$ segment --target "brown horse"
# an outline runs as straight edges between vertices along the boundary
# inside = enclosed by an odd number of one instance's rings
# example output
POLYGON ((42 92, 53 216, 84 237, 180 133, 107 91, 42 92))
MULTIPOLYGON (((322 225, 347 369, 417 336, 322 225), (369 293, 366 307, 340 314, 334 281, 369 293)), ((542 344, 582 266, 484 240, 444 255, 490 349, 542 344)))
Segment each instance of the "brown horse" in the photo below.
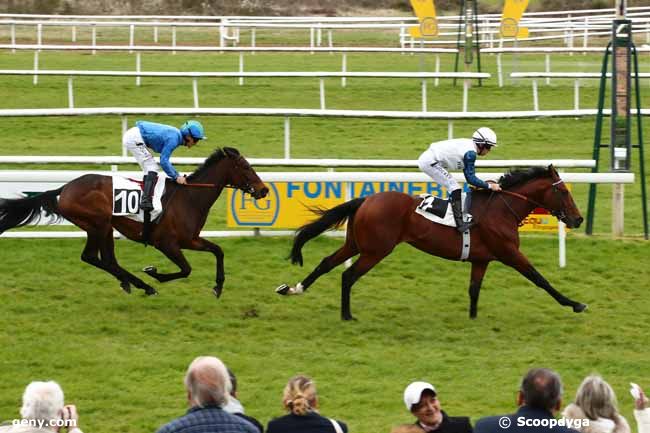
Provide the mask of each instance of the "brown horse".
MULTIPOLYGON (((316 279, 353 256, 360 255, 356 262, 342 274, 341 317, 345 320, 353 319, 350 308, 351 287, 354 283, 393 251, 397 244, 406 242, 427 253, 451 260, 460 260, 462 235, 452 227, 432 223, 414 211, 422 199, 397 192, 382 192, 363 198, 354 199, 329 210, 317 211, 321 217, 297 230, 290 258, 294 264, 303 264, 301 249, 306 242, 327 230, 348 221, 345 245, 327 257, 302 281, 293 287, 283 284, 275 290, 281 295, 300 294, 313 284, 316 279)), ((549 294, 562 305, 572 307, 574 312, 582 312, 587 306, 571 300, 554 289, 519 250, 518 226, 534 208, 544 207, 571 228, 577 228, 583 220, 568 190, 553 167, 536 167, 526 171, 512 171, 498 180, 504 191, 498 194, 482 189, 473 193, 471 211, 478 223, 471 231, 471 250, 467 259, 472 265, 469 289, 471 318, 475 318, 482 280, 490 261, 497 260, 515 269, 549 294)))
MULTIPOLYGON (((216 151, 188 178, 188 182, 208 184, 212 186, 208 188, 195 188, 168 181, 162 201, 164 213, 152 229, 149 242, 180 268, 180 272, 165 274, 159 273, 152 265, 143 270, 161 283, 187 277, 191 271, 191 267, 180 249, 187 249, 212 252, 216 259, 216 284, 213 289, 214 294, 219 298, 225 279, 223 250, 217 245, 199 236, 209 210, 226 186, 238 188, 258 199, 266 196, 268 189, 249 164, 236 149, 227 147, 216 151)), ((0 200, 0 232, 37 221, 43 211, 47 214, 65 218, 87 232, 87 242, 81 256, 82 260, 109 273, 118 279, 123 290, 129 293, 131 284, 151 295, 158 293, 155 289, 121 267, 116 260, 114 250, 113 227, 128 238, 137 242, 143 242, 143 224, 123 216, 113 216, 113 202, 112 177, 90 174, 75 179, 58 189, 45 192, 29 198, 0 200)))

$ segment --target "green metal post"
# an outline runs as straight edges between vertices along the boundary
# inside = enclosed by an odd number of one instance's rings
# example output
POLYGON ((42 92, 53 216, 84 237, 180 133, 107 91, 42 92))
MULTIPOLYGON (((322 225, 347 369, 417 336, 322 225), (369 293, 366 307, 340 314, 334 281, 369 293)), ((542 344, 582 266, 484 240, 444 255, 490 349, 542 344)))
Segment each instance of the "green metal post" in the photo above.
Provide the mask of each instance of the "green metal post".
MULTIPOLYGON (((602 66, 599 92, 597 113, 595 129, 594 144, 592 157, 595 161, 595 166, 592 170, 592 173, 597 173, 599 168, 599 159, 601 143, 601 137, 603 117, 602 111, 603 111, 605 97, 607 69, 610 50, 612 43, 610 42, 606 48, 602 66)), ((593 223, 595 211, 595 204, 597 188, 597 184, 593 183, 590 184, 588 206, 586 232, 587 236, 593 234, 593 223)))
POLYGON ((642 118, 641 109, 641 104, 639 76, 638 60, 636 48, 632 44, 632 52, 634 61, 635 75, 635 89, 636 97, 637 119, 637 127, 639 143, 638 142, 639 151, 641 190, 644 233, 645 240, 649 239, 648 219, 647 200, 644 154, 643 147, 642 118))

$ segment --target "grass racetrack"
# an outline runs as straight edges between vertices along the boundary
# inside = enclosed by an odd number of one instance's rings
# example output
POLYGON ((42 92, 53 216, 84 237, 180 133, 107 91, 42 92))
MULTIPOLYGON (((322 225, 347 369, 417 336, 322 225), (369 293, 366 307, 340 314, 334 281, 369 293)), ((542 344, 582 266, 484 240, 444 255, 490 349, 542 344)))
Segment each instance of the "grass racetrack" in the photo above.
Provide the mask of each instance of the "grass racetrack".
MULTIPOLYGON (((13 419, 24 385, 35 378, 53 378, 61 382, 69 400, 79 405, 82 427, 90 431, 151 431, 185 410, 182 376, 190 360, 198 354, 216 354, 235 370, 240 382, 240 396, 249 413, 265 422, 281 413, 281 391, 289 376, 300 371, 314 376, 320 388, 323 413, 345 420, 354 432, 387 432, 392 425, 411 420, 400 399, 403 388, 410 380, 427 379, 435 383, 444 407, 450 414, 480 416, 512 409, 519 378, 528 367, 543 365, 559 370, 564 379, 567 398, 571 398, 582 378, 595 370, 605 376, 617 391, 623 412, 630 420, 632 401, 626 390, 629 381, 648 383, 645 314, 650 308, 647 294, 650 271, 640 258, 648 255, 645 241, 617 241, 569 238, 567 269, 557 268, 556 239, 527 235, 521 247, 545 277, 562 293, 589 304, 587 312, 578 315, 559 305, 517 273, 501 264, 491 264, 484 281, 477 320, 467 319, 469 265, 433 258, 404 245, 354 286, 351 305, 358 322, 342 322, 339 317, 341 267, 320 279, 304 296, 287 298, 274 295, 273 288, 282 282, 295 283, 339 245, 341 239, 317 239, 305 247, 305 268, 292 267, 285 259, 291 241, 281 238, 221 240, 226 256, 227 281, 222 298, 218 301, 209 293, 214 277, 214 261, 210 254, 187 253, 195 272, 185 281, 155 284, 161 295, 149 298, 138 292, 126 296, 113 278, 78 261, 82 240, 2 240, 3 289, 0 294, 3 315, 0 413, 3 419, 13 419)), ((160 254, 129 242, 117 241, 118 259, 131 271, 155 262, 163 270, 172 270, 160 254)))
MULTIPOLYGON (((0 238, 0 405, 0 421, 16 418, 23 388, 32 380, 55 379, 62 384, 68 401, 77 404, 85 432, 150 432, 186 410, 182 377, 189 362, 198 355, 215 354, 238 375, 241 399, 249 414, 264 422, 282 413, 281 392, 289 377, 301 371, 314 377, 318 385, 323 414, 347 421, 351 432, 379 433, 412 419, 402 403, 402 390, 413 379, 435 383, 444 409, 451 415, 483 416, 513 410, 519 378, 529 367, 544 366, 558 370, 565 381, 565 401, 570 401, 584 376, 597 371, 614 386, 623 413, 633 425, 629 381, 650 388, 647 316, 650 309, 650 245, 643 239, 637 150, 632 159, 638 182, 626 187, 625 239, 611 240, 611 186, 599 186, 594 237, 585 237, 583 228, 570 232, 567 242, 568 267, 557 267, 557 238, 553 235, 522 235, 522 250, 558 291, 590 306, 585 313, 575 314, 511 269, 494 262, 485 276, 477 320, 468 319, 469 264, 443 261, 403 245, 353 286, 352 313, 360 320, 344 324, 339 318, 341 267, 323 277, 301 297, 283 298, 272 292, 280 283, 297 283, 343 240, 319 237, 304 247, 305 268, 293 267, 287 260, 291 238, 220 239, 226 258, 226 285, 219 301, 211 295, 216 270, 211 254, 186 252, 194 271, 188 279, 155 285, 161 295, 147 299, 140 291, 127 296, 112 277, 79 261, 83 240, 29 240, 0 238)), ((430 142, 447 138, 447 121, 292 118, 292 158, 416 159, 430 142)), ((71 118, 0 118, 2 155, 120 155, 120 118, 107 116, 71 118)), ((592 158, 594 118, 568 118, 453 122, 455 137, 468 136, 478 126, 490 126, 497 132, 501 145, 488 156, 492 159, 592 158)), ((245 87, 227 80, 200 80, 201 107, 318 108, 318 80, 247 80, 245 87)), ((191 80, 144 79, 140 88, 129 78, 75 78, 75 102, 78 107, 126 106, 191 107, 191 80)), ((181 148, 174 156, 208 156, 216 146, 235 146, 247 157, 283 157, 282 118, 203 117, 209 141, 189 150, 181 148)), ((334 78, 326 83, 328 109, 420 110, 420 80, 349 79, 346 89, 334 78)), ((66 77, 41 77, 36 87, 29 77, 2 77, 0 109, 66 107, 66 77)), ((531 82, 508 80, 503 88, 497 87, 495 56, 483 56, 483 66, 494 77, 470 91, 469 111, 532 110, 531 82)), ((179 55, 143 54, 143 71, 238 70, 237 54, 179 55)), ((259 54, 245 57, 247 71, 340 70, 340 55, 259 54)), ((74 54, 42 52, 41 69, 133 70, 136 59, 127 53, 74 54)), ((433 57, 349 55, 349 71, 433 71, 433 57)), ((162 273, 177 270, 156 250, 120 240, 115 243, 120 264, 132 272, 154 263, 162 273)), ((540 109, 573 108, 573 81, 556 79, 549 87, 540 83, 540 109)), ((441 79, 440 87, 428 87, 428 110, 460 111, 463 89, 441 79)), ((553 56, 553 71, 600 71, 601 55, 553 56)), ((505 71, 543 71, 544 56, 504 56, 505 71)), ((31 69, 32 53, 0 52, 0 69, 31 69)), ((597 80, 581 83, 581 108, 596 108, 597 80)), ((223 229, 225 222, 224 196, 213 207, 206 229, 223 229)), ((587 185, 572 186, 577 205, 586 215, 587 185)), ((161 116, 147 119, 179 125, 184 117, 161 116)), ((21 169, 75 169, 79 166, 29 166, 21 169)), ((453 57, 442 57, 442 71, 453 70, 453 57)), ((644 108, 650 101, 646 79, 642 83, 644 108)), ((649 72, 647 55, 640 58, 642 71, 649 72)), ((601 165, 608 168, 608 151, 603 149, 601 165)), ((644 136, 650 137, 650 122, 645 119, 644 136)))

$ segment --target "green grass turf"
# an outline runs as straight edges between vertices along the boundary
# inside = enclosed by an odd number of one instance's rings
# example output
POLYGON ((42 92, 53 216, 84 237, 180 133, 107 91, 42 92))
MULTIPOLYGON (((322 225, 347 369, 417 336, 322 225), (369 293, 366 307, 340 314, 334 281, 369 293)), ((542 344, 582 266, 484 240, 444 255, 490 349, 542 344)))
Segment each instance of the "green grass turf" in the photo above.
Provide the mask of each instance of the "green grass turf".
MULTIPOLYGON (((241 398, 249 413, 264 422, 281 414, 281 391, 288 377, 299 372, 313 375, 319 386, 323 414, 343 418, 357 432, 386 432, 392 425, 411 420, 401 401, 402 389, 413 379, 431 380, 438 389, 443 408, 452 414, 477 417, 512 410, 519 377, 531 366, 547 366, 558 370, 565 380, 566 398, 570 400, 583 376, 595 371, 604 375, 618 393, 623 414, 631 419, 632 400, 626 391, 630 381, 648 384, 644 316, 650 306, 647 295, 648 267, 640 265, 639 257, 647 254, 646 242, 569 238, 568 268, 558 269, 555 239, 526 235, 521 248, 554 286, 569 296, 589 304, 588 312, 578 315, 556 304, 550 297, 510 269, 495 263, 487 271, 476 321, 467 318, 469 265, 436 259, 403 245, 353 287, 352 308, 358 322, 339 321, 340 268, 323 277, 302 297, 283 298, 274 294, 272 289, 281 282, 295 283, 341 243, 341 239, 318 239, 305 246, 305 269, 290 266, 285 259, 291 242, 282 238, 220 240, 226 256, 227 281, 223 297, 216 302, 209 290, 214 278, 214 260, 209 254, 186 253, 195 270, 188 279, 157 286, 161 295, 149 299, 140 293, 124 294, 113 278, 78 261, 82 240, 2 240, 3 279, 0 302, 3 306, 2 377, 0 384, 0 419, 14 419, 24 385, 33 379, 57 379, 64 387, 68 400, 79 405, 82 427, 89 431, 150 431, 184 411, 183 371, 195 355, 218 354, 239 376, 241 398)), ((131 272, 146 264, 156 264, 166 272, 174 269, 159 253, 124 241, 117 241, 118 258, 131 272)))
MULTIPOLYGON (((648 243, 638 240, 641 233, 639 183, 626 187, 626 235, 637 240, 610 241, 611 186, 600 186, 594 238, 585 238, 578 229, 568 239, 568 268, 558 269, 555 236, 524 235, 522 249, 557 289, 591 306, 586 314, 575 315, 511 270, 497 263, 488 270, 476 322, 466 318, 469 265, 442 261, 403 246, 356 285, 351 304, 359 322, 339 322, 340 269, 324 277, 305 296, 285 299, 273 294, 273 288, 283 282, 296 283, 342 241, 319 238, 305 247, 306 268, 291 267, 284 259, 290 248, 290 238, 219 240, 226 253, 227 282, 222 300, 215 301, 209 291, 215 275, 212 256, 188 252, 194 271, 190 279, 159 285, 160 297, 126 296, 111 277, 80 262, 82 240, 0 240, 2 327, 0 342, 4 348, 0 386, 0 420, 16 418, 22 390, 30 380, 51 378, 61 382, 69 400, 78 404, 86 431, 150 431, 184 411, 182 373, 194 356, 216 353, 239 374, 242 400, 250 413, 265 422, 281 413, 281 390, 289 377, 299 371, 315 376, 321 393, 323 413, 343 419, 357 432, 380 432, 411 419, 400 400, 403 388, 410 380, 423 379, 436 383, 445 409, 452 414, 477 417, 512 410, 517 382, 527 368, 540 365, 556 368, 564 376, 568 400, 584 376, 596 370, 614 385, 624 413, 631 421, 631 400, 626 390, 628 381, 648 384, 644 318, 648 310, 648 243)), ((447 121, 292 119, 292 157, 415 159, 429 142, 447 137, 447 121)), ((71 118, 1 118, 0 155, 120 155, 120 119, 108 116, 71 118)), ((591 158, 594 119, 528 119, 454 123, 455 136, 464 136, 486 123, 495 129, 502 145, 489 156, 493 159, 591 158)), ((201 106, 317 108, 318 80, 249 80, 240 88, 236 79, 200 80, 201 106)), ((133 79, 76 78, 74 83, 78 107, 123 106, 192 106, 191 80, 144 79, 140 88, 133 79)), ((203 117, 209 141, 190 150, 178 149, 177 156, 207 156, 214 147, 232 145, 250 157, 282 157, 283 151, 282 118, 203 117)), ((326 80, 328 108, 419 110, 421 84, 416 80, 350 80, 344 90, 337 80, 326 80)), ((35 87, 29 77, 4 77, 0 92, 0 108, 66 107, 66 78, 42 77, 35 87)), ((483 56, 483 65, 494 77, 470 91, 470 110, 532 110, 531 82, 507 80, 504 88, 497 87, 495 56, 483 56)), ((237 55, 144 54, 144 70, 238 70, 237 55)), ((262 55, 246 55, 246 70, 340 70, 341 55, 262 55)), ((43 52, 40 57, 42 69, 134 69, 133 54, 64 54, 43 52)), ((435 58, 405 55, 349 55, 348 70, 432 71, 435 58)), ((175 270, 158 252, 124 241, 117 241, 118 258, 131 272, 154 262, 163 271, 175 270)), ((540 84, 540 105, 544 110, 573 107, 573 82, 555 79, 550 86, 540 84)), ((462 91, 443 79, 439 88, 429 84, 429 109, 451 111, 461 108, 462 91)), ((600 56, 553 56, 553 71, 599 71, 600 56)), ((544 70, 543 56, 504 56, 504 72, 544 70)), ((0 69, 32 68, 32 53, 0 53, 0 69)), ((597 81, 583 82, 581 107, 596 106, 597 81)), ((224 198, 217 202, 206 227, 213 229, 225 226, 224 198)), ((573 193, 580 209, 586 213, 587 186, 574 184, 573 193)), ((157 116, 150 119, 180 125, 183 116, 157 116)), ((453 58, 442 56, 442 70, 453 70, 453 58)), ((71 166, 29 166, 21 168, 79 168, 71 166)), ((644 107, 650 101, 644 81, 644 107)), ((646 55, 640 65, 650 71, 646 55)))

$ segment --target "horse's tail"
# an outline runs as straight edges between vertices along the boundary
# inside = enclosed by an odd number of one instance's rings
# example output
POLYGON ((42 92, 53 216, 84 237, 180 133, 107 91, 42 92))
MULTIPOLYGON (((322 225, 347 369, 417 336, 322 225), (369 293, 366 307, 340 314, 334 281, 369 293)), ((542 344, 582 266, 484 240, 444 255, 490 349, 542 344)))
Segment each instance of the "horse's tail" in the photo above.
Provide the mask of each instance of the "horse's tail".
POLYGON ((317 209, 311 209, 322 217, 299 228, 296 233, 290 257, 293 264, 303 265, 303 260, 301 250, 305 243, 329 229, 335 228, 344 223, 346 219, 352 217, 366 198, 357 198, 337 206, 329 210, 317 209))
POLYGON ((33 222, 37 222, 41 218, 43 210, 47 216, 55 215, 59 221, 62 217, 58 210, 58 204, 57 197, 63 189, 63 186, 58 189, 44 192, 31 197, 15 199, 0 199, 0 234, 10 229, 24 226, 33 222))

